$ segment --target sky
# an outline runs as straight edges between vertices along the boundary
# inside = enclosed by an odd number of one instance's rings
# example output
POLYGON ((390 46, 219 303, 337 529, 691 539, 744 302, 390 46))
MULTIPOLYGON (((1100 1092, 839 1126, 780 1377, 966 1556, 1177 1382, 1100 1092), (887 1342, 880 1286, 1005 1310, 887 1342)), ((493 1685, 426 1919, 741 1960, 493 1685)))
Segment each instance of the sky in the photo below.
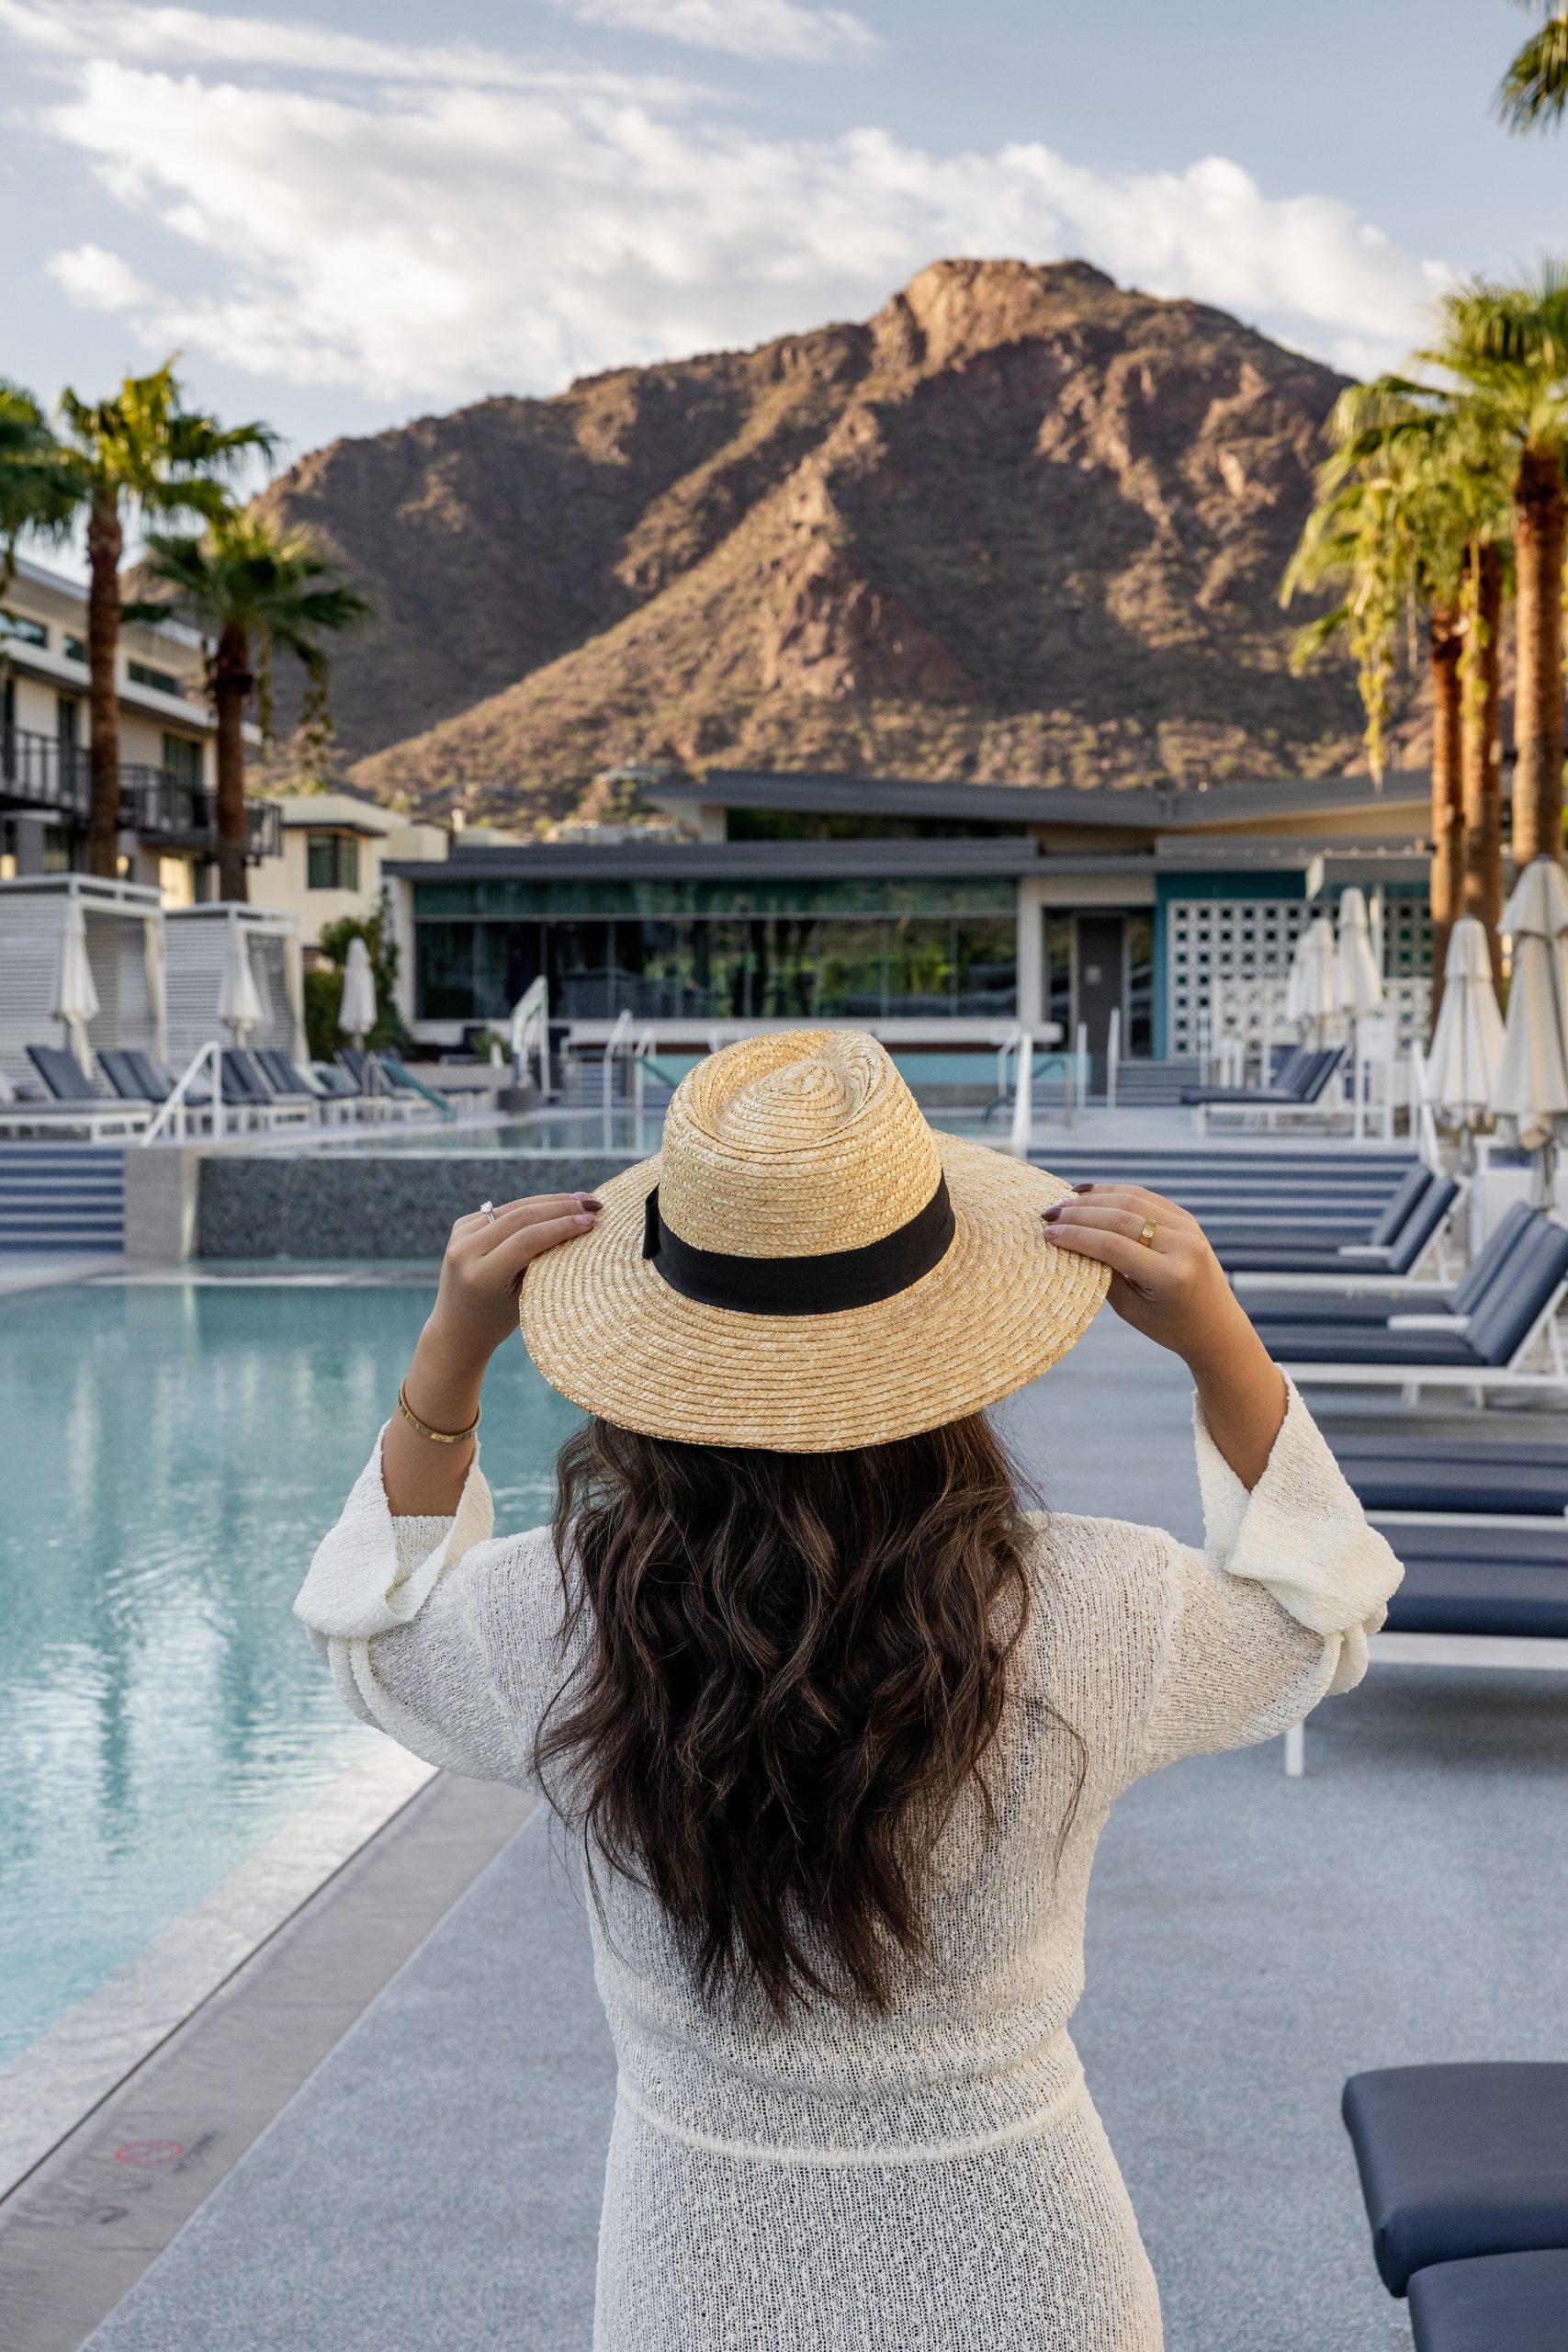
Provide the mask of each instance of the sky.
POLYGON ((1089 258, 1128 286, 1206 300, 1354 373, 1397 362, 1418 340, 1434 295, 1457 275, 1512 273, 1568 246, 1568 143, 1508 138, 1490 115, 1491 92, 1530 17, 1508 0, 1316 0, 1310 10, 1244 0, 353 0, 293 6, 158 6, 137 0, 0 0, 0 371, 51 402, 63 382, 90 397, 178 347, 189 397, 229 421, 263 416, 294 452, 502 391, 551 393, 579 375, 868 315, 927 261, 947 254, 1089 258))

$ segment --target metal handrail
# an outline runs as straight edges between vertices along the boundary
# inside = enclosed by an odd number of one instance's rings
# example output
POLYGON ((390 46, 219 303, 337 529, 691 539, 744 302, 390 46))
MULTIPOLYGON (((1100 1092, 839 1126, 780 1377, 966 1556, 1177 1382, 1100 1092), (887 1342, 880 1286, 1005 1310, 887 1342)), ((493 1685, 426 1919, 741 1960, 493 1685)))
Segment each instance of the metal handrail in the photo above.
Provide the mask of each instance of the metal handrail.
POLYGON ((211 1089, 209 1107, 210 1111, 212 1140, 222 1140, 224 1111, 222 1092, 221 1044, 216 1040, 208 1040, 198 1049, 170 1094, 138 1139, 141 1147, 153 1143, 166 1125, 173 1123, 178 1142, 186 1139, 186 1094, 205 1065, 211 1063, 211 1089))
POLYGON ((526 1082, 529 1051, 536 1051, 538 1059, 538 1090, 541 1102, 549 1095, 548 987, 547 978, 541 974, 530 985, 513 1010, 509 1026, 509 1042, 514 1081, 526 1082))
POLYGON ((1109 1110, 1115 1110, 1121 1053, 1121 1007, 1116 1005, 1111 1009, 1108 1025, 1106 1090, 1106 1103, 1109 1110))

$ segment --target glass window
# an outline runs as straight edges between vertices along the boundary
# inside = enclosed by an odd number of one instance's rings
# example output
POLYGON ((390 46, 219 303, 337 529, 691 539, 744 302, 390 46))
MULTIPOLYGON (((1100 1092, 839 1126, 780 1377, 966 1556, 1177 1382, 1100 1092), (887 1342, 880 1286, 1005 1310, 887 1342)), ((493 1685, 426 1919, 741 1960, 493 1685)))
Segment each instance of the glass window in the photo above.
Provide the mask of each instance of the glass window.
POLYGON ((88 649, 85 639, 73 634, 67 634, 63 639, 63 650, 67 659, 85 663, 88 659, 88 649))
POLYGON ((601 1019, 613 1017, 621 1008, 611 1001, 611 956, 615 926, 602 922, 558 922, 548 925, 550 1013, 564 1019, 601 1019))
POLYGON ((1153 919, 1149 915, 1129 914, 1126 920, 1126 944, 1128 980, 1124 1052, 1129 1057, 1149 1057, 1154 1054, 1153 1029, 1153 919))
POLYGON ((955 919, 953 925, 953 1011, 964 1018, 1012 1017, 1017 1008, 1017 927, 1012 921, 955 919))
POLYGON ((174 673, 131 658, 127 664, 129 681, 179 697, 183 691, 180 680, 174 673))
POLYGON ((162 903, 165 909, 184 908, 195 904, 194 866, 192 860, 182 857, 163 855, 158 859, 158 881, 162 903))
POLYGON ((953 925, 947 919, 903 919, 888 925, 888 1013, 905 1018, 952 1012, 954 978, 953 925))
POLYGON ((355 836, 333 833, 310 833, 307 838, 307 887, 311 889, 329 889, 354 892, 359 889, 359 842, 355 836))
POLYGON ((42 830, 42 844, 41 856, 42 871, 47 874, 63 874, 73 870, 73 839, 69 828, 47 824, 42 830))
POLYGON ((696 916, 738 919, 758 916, 862 916, 932 913, 1012 915, 1016 902, 1016 882, 1006 875, 953 877, 830 877, 784 881, 681 879, 564 881, 536 879, 419 882, 414 888, 417 919, 467 917, 500 921, 534 917, 600 919, 696 916))
POLYGON ((886 923, 876 920, 861 921, 824 921, 818 927, 818 982, 816 1012, 824 1017, 875 1019, 887 1009, 886 923))
POLYGON ((81 741, 80 729, 81 703, 76 696, 59 695, 56 699, 57 740, 63 747, 73 748, 81 741))
POLYGON ((17 820, 13 819, 0 819, 0 880, 11 880, 17 878, 17 871, 18 831, 17 820))
POLYGON ((6 637, 40 648, 48 648, 48 632, 45 625, 30 618, 11 614, 0 608, 0 637, 6 637))
POLYGON ((203 749, 201 741, 166 730, 162 737, 162 765, 183 790, 198 791, 203 787, 203 749))
POLYGON ((1073 1032, 1073 985, 1076 958, 1076 922, 1072 915, 1046 915, 1047 974, 1046 1018, 1060 1026, 1063 1043, 1070 1044, 1073 1032))

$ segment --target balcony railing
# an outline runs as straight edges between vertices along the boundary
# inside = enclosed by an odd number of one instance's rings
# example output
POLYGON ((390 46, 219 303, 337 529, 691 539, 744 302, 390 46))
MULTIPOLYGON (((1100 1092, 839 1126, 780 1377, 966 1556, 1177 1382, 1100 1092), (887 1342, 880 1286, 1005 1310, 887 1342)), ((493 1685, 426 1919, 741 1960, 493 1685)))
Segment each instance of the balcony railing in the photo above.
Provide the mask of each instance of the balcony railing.
MULTIPOLYGON (((85 747, 67 744, 33 729, 0 729, 0 805, 47 810, 73 826, 85 825, 90 804, 90 756, 85 747)), ((119 826, 149 842, 210 852, 217 844, 215 794, 192 785, 173 771, 141 763, 121 763, 119 826)), ((281 818, 276 803, 248 802, 246 856, 252 862, 281 853, 281 818)))

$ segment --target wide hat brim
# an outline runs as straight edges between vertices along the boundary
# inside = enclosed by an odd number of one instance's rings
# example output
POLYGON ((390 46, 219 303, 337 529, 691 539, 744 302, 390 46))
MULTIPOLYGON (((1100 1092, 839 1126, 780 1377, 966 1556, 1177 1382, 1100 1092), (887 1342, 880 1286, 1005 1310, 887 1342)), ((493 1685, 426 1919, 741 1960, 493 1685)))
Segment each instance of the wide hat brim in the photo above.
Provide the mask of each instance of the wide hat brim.
POLYGON ((699 1303, 672 1289, 643 1252, 646 1197, 660 1178, 657 1155, 598 1188, 603 1208, 595 1229, 550 1251, 529 1268, 521 1291, 522 1334, 538 1371, 564 1396, 604 1421, 675 1441, 785 1452, 831 1452, 890 1442, 974 1414, 1046 1372, 1080 1339, 1106 1296, 1110 1276, 1105 1264, 1053 1245, 1040 1212, 1072 1188, 1061 1180, 998 1151, 939 1133, 935 1136, 954 1214, 955 1235, 941 1263, 909 1287, 874 1305, 830 1314, 787 1316, 740 1313, 699 1303))

